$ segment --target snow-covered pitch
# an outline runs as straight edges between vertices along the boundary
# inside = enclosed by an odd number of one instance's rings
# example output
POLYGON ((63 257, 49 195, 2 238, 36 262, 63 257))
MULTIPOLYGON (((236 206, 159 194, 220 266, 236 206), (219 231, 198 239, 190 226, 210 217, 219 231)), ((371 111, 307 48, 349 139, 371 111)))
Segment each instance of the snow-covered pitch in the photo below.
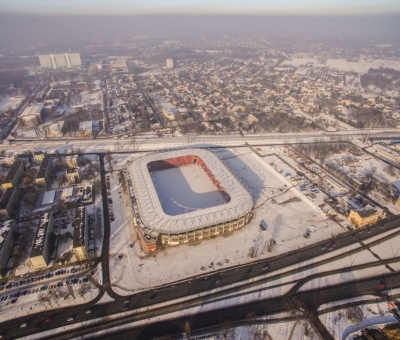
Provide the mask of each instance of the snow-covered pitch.
MULTIPOLYGON (((252 211, 253 205, 252 197, 240 182, 214 153, 201 149, 184 149, 146 155, 132 162, 129 168, 132 180, 138 208, 142 225, 152 234, 171 235, 191 232, 212 226, 219 226, 225 223, 239 220, 246 216, 252 211), (206 174, 202 180, 210 181, 221 194, 221 204, 212 205, 209 203, 193 209, 183 209, 186 213, 170 215, 166 214, 160 201, 160 195, 155 187, 152 177, 153 171, 175 168, 188 165, 198 165, 206 174)), ((180 190, 180 184, 178 181, 175 185, 176 191, 180 190)), ((167 175, 165 181, 172 180, 167 175)), ((238 227, 244 225, 242 220, 241 224, 237 223, 238 227)), ((160 173, 157 180, 163 179, 160 173)), ((229 230, 238 229, 235 227, 229 230)), ((210 197, 205 194, 205 198, 210 197)))

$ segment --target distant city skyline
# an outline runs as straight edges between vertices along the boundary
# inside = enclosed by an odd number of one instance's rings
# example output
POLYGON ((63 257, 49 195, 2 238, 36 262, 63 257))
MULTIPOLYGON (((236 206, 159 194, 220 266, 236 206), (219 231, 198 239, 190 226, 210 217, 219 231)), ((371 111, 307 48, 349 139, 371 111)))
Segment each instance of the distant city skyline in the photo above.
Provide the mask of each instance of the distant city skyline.
POLYGON ((400 13, 400 1, 396 0, 281 0, 221 0, 217 2, 213 0, 149 0, 145 1, 133 0, 84 0, 71 0, 64 2, 49 0, 1 0, 0 5, 0 13, 43 14, 74 15, 129 15, 152 14, 233 14, 286 15, 357 15, 396 14, 400 13))

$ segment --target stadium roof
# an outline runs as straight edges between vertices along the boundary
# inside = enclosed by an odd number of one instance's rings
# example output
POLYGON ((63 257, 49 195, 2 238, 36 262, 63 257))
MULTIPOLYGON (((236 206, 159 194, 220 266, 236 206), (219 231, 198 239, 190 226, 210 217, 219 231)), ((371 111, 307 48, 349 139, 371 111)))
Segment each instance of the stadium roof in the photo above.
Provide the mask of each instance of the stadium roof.
POLYGON ((130 169, 133 182, 134 191, 137 199, 137 203, 142 221, 147 228, 153 231, 164 234, 173 234, 182 233, 199 229, 205 227, 231 221, 240 218, 252 210, 253 204, 252 197, 239 181, 215 154, 209 151, 198 149, 185 149, 147 155, 132 162, 130 169), (229 203, 174 216, 165 214, 162 207, 151 177, 147 164, 154 161, 191 155, 198 155, 212 172, 231 199, 229 203))

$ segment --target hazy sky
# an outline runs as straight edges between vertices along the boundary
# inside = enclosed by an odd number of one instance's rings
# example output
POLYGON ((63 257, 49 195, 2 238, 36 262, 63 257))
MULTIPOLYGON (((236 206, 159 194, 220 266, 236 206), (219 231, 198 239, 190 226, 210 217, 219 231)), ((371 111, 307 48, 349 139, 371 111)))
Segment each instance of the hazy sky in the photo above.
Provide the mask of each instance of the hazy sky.
POLYGON ((179 14, 262 14, 272 15, 276 14, 285 15, 344 15, 383 14, 400 13, 400 0, 394 0, 63 0, 0 0, 0 13, 55 14, 79 14, 86 15, 90 14, 103 15, 164 14, 174 13, 179 14))

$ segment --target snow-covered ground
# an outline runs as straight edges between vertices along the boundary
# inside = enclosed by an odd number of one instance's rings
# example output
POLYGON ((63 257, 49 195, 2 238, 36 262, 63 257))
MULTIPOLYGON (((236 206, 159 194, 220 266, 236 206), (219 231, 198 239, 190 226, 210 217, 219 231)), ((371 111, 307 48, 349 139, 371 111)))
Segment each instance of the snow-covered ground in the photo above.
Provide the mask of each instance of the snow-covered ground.
MULTIPOLYGON (((152 255, 147 255, 142 252, 136 238, 129 198, 125 193, 123 186, 119 181, 117 171, 110 173, 112 206, 114 211, 115 221, 111 223, 111 235, 110 259, 113 288, 118 294, 127 295, 136 290, 145 289, 202 273, 258 259, 267 258, 315 243, 342 232, 344 228, 327 218, 318 207, 318 201, 312 202, 284 176, 298 164, 284 154, 282 149, 276 148, 263 148, 259 151, 264 157, 258 156, 248 148, 232 149, 221 149, 216 153, 242 182, 252 195, 257 208, 251 222, 241 229, 227 235, 175 247, 168 247, 152 255), (267 231, 261 232, 258 225, 261 219, 267 223, 267 231), (307 227, 311 233, 310 239, 302 237, 307 227), (276 246, 268 250, 271 238, 276 240, 276 246), (274 161, 274 166, 269 165, 274 161)), ((376 261, 375 257, 369 252, 360 248, 360 252, 344 261, 338 260, 326 266, 305 270, 282 282, 286 284, 311 274, 376 261)), ((113 155, 113 168, 123 169, 128 159, 126 155, 113 155)), ((353 249, 346 249, 325 252, 307 264, 316 263, 320 260, 334 256, 341 252, 346 252, 353 249)), ((341 282, 344 278, 332 276, 331 280, 324 278, 307 284, 312 286, 316 284, 341 282)), ((354 277, 361 277, 370 274, 372 269, 358 272, 354 277)))
POLYGON ((389 323, 396 323, 397 321, 391 312, 389 311, 387 301, 378 301, 375 296, 361 296, 354 299, 350 299, 342 301, 338 301, 332 304, 322 305, 319 310, 320 312, 320 319, 335 339, 350 340, 361 334, 359 331, 367 327, 376 326, 382 326, 389 323), (361 322, 348 317, 349 308, 338 309, 338 310, 325 313, 323 311, 324 309, 335 306, 339 306, 350 302, 359 302, 357 309, 359 308, 361 322), (373 303, 370 302, 364 303, 369 300, 373 300, 377 301, 373 303))

